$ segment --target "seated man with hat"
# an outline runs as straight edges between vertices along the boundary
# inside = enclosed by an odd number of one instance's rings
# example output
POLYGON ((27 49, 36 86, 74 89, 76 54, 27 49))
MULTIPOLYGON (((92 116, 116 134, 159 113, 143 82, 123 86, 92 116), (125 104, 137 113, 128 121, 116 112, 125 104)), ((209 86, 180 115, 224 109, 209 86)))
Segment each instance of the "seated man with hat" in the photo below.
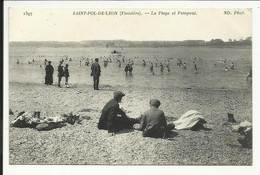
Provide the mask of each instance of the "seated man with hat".
POLYGON ((171 130, 175 128, 174 124, 168 124, 167 126, 166 119, 166 118, 163 111, 159 109, 158 109, 160 105, 161 104, 159 100, 155 99, 151 99, 149 103, 150 103, 150 109, 144 112, 141 117, 140 127, 135 128, 135 129, 143 131, 143 136, 146 137, 161 138, 165 138, 169 137, 169 134, 171 130))
POLYGON ((114 94, 114 98, 109 101, 103 108, 101 116, 99 120, 98 127, 100 129, 108 130, 108 133, 112 133, 113 136, 114 134, 114 133, 120 130, 127 129, 133 129, 133 125, 137 123, 139 123, 139 119, 136 119, 130 118, 126 115, 124 111, 119 108, 119 104, 121 101, 123 96, 125 96, 125 94, 123 92, 119 91, 115 91, 114 94))

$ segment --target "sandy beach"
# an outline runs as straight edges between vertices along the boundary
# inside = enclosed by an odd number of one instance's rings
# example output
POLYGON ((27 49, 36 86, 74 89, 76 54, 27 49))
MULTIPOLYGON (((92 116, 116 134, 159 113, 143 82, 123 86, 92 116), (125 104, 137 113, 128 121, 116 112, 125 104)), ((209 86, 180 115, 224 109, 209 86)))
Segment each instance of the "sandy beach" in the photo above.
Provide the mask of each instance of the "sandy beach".
MULTIPOLYGON (((9 164, 16 164, 100 164, 133 165, 252 165, 252 149, 242 148, 236 140, 242 136, 235 132, 232 132, 231 124, 227 122, 227 113, 233 113, 238 123, 246 120, 252 123, 252 91, 248 89, 241 90, 237 89, 224 89, 220 90, 195 88, 180 88, 164 89, 117 86, 101 85, 99 91, 94 91, 92 85, 75 84, 68 88, 59 88, 55 85, 49 86, 38 83, 9 82, 9 107, 16 115, 22 111, 40 111, 42 116, 54 116, 71 112, 79 114, 84 118, 81 124, 69 125, 48 131, 39 131, 29 128, 18 128, 10 127, 9 134, 9 164), (162 139, 146 138, 142 137, 142 132, 134 130, 125 130, 113 136, 109 136, 106 130, 98 130, 97 125, 103 106, 111 99, 114 90, 120 90, 126 93, 120 106, 124 108, 128 116, 134 118, 139 117, 140 113, 149 109, 149 100, 152 98, 158 98, 161 102, 160 108, 165 112, 168 122, 174 121, 189 110, 196 110, 202 113, 208 123, 204 125, 208 130, 195 131, 187 130, 173 130, 172 137, 168 140, 162 139)), ((10 122, 14 119, 14 115, 9 115, 10 122)))

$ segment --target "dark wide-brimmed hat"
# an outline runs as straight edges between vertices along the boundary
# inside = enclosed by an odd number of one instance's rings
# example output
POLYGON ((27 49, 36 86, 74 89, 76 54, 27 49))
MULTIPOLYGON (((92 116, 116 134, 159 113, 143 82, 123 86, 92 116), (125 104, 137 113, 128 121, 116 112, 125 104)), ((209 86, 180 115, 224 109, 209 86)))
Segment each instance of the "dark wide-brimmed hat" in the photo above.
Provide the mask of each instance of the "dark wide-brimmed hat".
POLYGON ((95 57, 95 61, 98 61, 100 59, 96 58, 95 57))
POLYGON ((115 91, 114 94, 114 98, 117 99, 121 98, 126 95, 122 92, 120 91, 115 91))
POLYGON ((51 63, 51 61, 48 61, 48 63, 51 63))
POLYGON ((160 102, 158 99, 151 99, 153 100, 149 100, 151 101, 149 102, 151 106, 159 107, 161 103, 160 102))

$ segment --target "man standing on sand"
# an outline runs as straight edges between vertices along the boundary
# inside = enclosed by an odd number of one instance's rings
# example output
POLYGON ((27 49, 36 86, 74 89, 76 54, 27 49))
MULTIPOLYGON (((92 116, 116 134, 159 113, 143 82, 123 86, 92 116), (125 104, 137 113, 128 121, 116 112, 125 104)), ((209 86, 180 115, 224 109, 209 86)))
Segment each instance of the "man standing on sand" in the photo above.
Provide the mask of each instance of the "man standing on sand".
POLYGON ((64 69, 63 71, 62 61, 60 61, 60 63, 58 67, 58 76, 57 74, 58 78, 58 87, 62 87, 60 85, 61 80, 64 75, 64 69))
POLYGON ((91 76, 93 76, 94 86, 94 90, 99 90, 99 78, 101 74, 101 69, 99 64, 98 63, 99 59, 97 58, 95 58, 95 62, 91 65, 91 76))
POLYGON ((125 96, 126 95, 122 92, 120 91, 115 91, 114 94, 114 98, 109 101, 104 107, 102 111, 101 117, 100 117, 98 125, 98 129, 101 129, 108 130, 108 133, 110 133, 115 136, 115 132, 125 129, 133 129, 133 125, 137 123, 139 123, 139 119, 133 119, 128 117, 124 111, 119 108, 119 104, 121 101, 123 96, 125 96))
POLYGON ((53 83, 53 73, 54 69, 52 65, 51 66, 51 61, 49 61, 48 64, 45 69, 46 73, 45 80, 45 84, 48 85, 52 85, 53 83))
POLYGON ((150 104, 150 109, 144 112, 141 117, 140 127, 136 127, 135 129, 142 131, 143 131, 143 137, 163 138, 168 138, 169 136, 170 131, 175 128, 174 124, 169 124, 167 125, 165 116, 163 111, 159 109, 158 109, 160 105, 161 104, 159 100, 155 99, 153 99, 149 102, 150 104))

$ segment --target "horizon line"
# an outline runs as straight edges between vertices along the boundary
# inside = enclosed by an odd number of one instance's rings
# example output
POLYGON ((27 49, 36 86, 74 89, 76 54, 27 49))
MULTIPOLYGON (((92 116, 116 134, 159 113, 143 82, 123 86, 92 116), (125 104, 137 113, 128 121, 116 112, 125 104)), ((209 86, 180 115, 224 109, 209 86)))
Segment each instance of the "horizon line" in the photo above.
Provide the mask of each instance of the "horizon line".
MULTIPOLYGON (((119 39, 107 39, 101 40, 103 39, 92 40, 88 40, 72 41, 61 41, 49 40, 43 41, 45 40, 37 41, 33 40, 23 41, 9 41, 9 43, 12 42, 77 42, 94 41, 128 41, 137 42, 135 41, 140 42, 174 42, 191 41, 209 41, 213 40, 220 39, 224 41, 226 41, 220 38, 213 38, 209 40, 199 39, 194 39, 178 40, 135 40, 119 39)), ((230 38, 230 39, 239 41, 241 39, 234 39, 230 38)), ((245 38, 251 37, 253 36, 249 36, 247 37, 242 37, 245 38)), ((243 38, 242 40, 244 40, 243 38)))

